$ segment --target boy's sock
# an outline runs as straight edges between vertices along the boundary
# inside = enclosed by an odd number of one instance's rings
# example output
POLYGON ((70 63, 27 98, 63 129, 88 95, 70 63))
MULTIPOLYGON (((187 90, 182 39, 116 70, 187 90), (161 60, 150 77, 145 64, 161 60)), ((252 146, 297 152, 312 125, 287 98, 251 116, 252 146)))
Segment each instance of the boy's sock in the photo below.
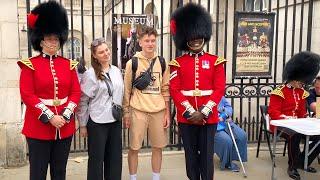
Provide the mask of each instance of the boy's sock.
POLYGON ((153 177, 152 180, 160 180, 160 173, 154 173, 153 171, 152 176, 153 177))
POLYGON ((136 180, 137 174, 132 174, 134 175, 130 175, 130 180, 136 180))

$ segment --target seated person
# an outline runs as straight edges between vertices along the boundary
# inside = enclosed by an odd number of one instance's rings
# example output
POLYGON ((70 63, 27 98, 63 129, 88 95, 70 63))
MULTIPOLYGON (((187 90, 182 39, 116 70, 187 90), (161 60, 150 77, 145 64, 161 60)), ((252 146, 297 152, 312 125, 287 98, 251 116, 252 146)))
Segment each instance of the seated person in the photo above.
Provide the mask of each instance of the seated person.
POLYGON ((231 117, 233 112, 232 108, 230 104, 223 96, 218 106, 219 117, 220 121, 218 124, 217 129, 214 140, 214 151, 218 156, 220 160, 220 169, 223 170, 227 168, 235 172, 239 172, 239 167, 231 161, 235 160, 239 161, 239 159, 233 142, 231 136, 229 129, 226 123, 227 120, 229 122, 235 139, 237 144, 242 161, 245 162, 247 161, 247 136, 244 130, 243 130, 232 121, 231 117))
POLYGON ((312 113, 312 115, 315 115, 316 111, 316 97, 319 96, 320 96, 320 76, 317 76, 314 81, 313 83, 313 87, 315 88, 310 89, 309 94, 310 92, 309 98, 308 96, 307 101, 310 113, 312 113))
MULTIPOLYGON (((303 118, 307 116, 306 105, 306 99, 309 95, 309 93, 303 89, 303 84, 310 84, 319 71, 319 65, 320 57, 314 53, 308 52, 302 52, 293 56, 287 63, 283 72, 283 77, 285 84, 278 87, 271 93, 269 107, 268 111, 270 119, 274 120, 296 118, 303 118), (310 70, 308 72, 304 69, 310 70)), ((304 152, 300 152, 300 141, 305 136, 290 129, 281 127, 278 127, 277 130, 282 132, 281 136, 287 140, 288 144, 288 158, 289 158, 287 172, 290 178, 300 180, 300 175, 296 169, 303 169, 304 161, 304 152)), ((315 173, 317 170, 309 166, 318 155, 320 151, 320 145, 309 155, 308 161, 309 159, 307 172, 315 173)), ((311 150, 315 145, 318 137, 314 136, 309 138, 312 142, 309 146, 311 150)), ((274 132, 274 127, 270 125, 270 130, 274 132)))

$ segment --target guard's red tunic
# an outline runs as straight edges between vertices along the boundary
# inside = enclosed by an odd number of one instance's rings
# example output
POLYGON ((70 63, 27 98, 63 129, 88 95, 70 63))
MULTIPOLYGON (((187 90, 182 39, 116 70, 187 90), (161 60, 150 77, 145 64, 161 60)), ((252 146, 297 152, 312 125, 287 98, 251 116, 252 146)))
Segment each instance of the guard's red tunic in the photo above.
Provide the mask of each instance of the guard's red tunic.
POLYGON ((80 87, 75 68, 77 64, 77 62, 56 55, 52 56, 41 54, 26 60, 17 61, 21 69, 20 82, 20 91, 22 100, 26 105, 26 110, 22 132, 26 137, 44 140, 53 140, 58 138, 63 139, 71 136, 75 131, 75 123, 73 113, 80 99, 80 87), (57 129, 48 122, 54 115, 62 115, 68 122, 62 128, 57 129))
MULTIPOLYGON (((306 99, 309 95, 309 93, 303 89, 301 88, 294 88, 288 84, 284 85, 282 85, 278 87, 271 93, 269 106, 268 109, 268 113, 270 117, 270 120, 275 120, 284 119, 288 117, 286 116, 298 118, 302 118, 306 117, 307 113, 306 108, 306 99)), ((274 126, 270 125, 270 129, 273 133, 274 127, 274 126)))
POLYGON ((187 53, 173 60, 169 63, 171 72, 170 81, 170 94, 177 108, 177 118, 178 122, 183 123, 192 124, 182 115, 186 113, 192 114, 195 110, 199 110, 203 106, 207 107, 202 112, 209 115, 205 121, 209 124, 214 124, 218 122, 218 117, 217 106, 225 92, 225 78, 224 63, 226 60, 217 56, 202 52, 196 55, 195 54, 187 53))

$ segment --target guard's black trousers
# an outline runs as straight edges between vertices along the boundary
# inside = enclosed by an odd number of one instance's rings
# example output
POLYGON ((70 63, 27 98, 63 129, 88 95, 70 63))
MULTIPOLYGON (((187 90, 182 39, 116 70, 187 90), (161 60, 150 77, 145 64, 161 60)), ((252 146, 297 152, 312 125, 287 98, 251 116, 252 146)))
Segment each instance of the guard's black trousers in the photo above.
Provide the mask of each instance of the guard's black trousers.
POLYGON ((198 125, 191 125, 187 124, 179 123, 179 129, 181 133, 185 155, 186 167, 187 175, 190 180, 200 180, 200 176, 202 180, 212 180, 214 172, 213 158, 214 152, 214 138, 216 130, 217 125, 216 124, 200 126, 198 125))
POLYGON ((87 180, 121 180, 122 166, 122 150, 121 127, 121 121, 110 123, 105 123, 101 124, 95 123, 90 118, 87 124, 88 136, 88 153, 89 157, 88 162, 88 169, 87 180))
POLYGON ((65 139, 51 140, 41 140, 30 138, 26 138, 27 140, 29 151, 30 173, 30 180, 45 180, 47 176, 48 163, 50 165, 50 170, 51 180, 66 180, 66 167, 70 149, 71 142, 72 140, 72 136, 65 139))
MULTIPOLYGON (((295 169, 299 168, 303 168, 304 163, 305 151, 301 152, 300 149, 300 143, 301 139, 305 139, 305 136, 290 129, 281 127, 277 127, 279 132, 281 131, 282 132, 281 137, 285 138, 287 140, 288 144, 288 166, 291 168, 295 168, 295 169)), ((319 155, 320 151, 320 146, 319 146, 315 148, 315 149, 308 157, 308 166, 312 163, 315 158, 319 155)), ((320 136, 311 136, 309 141, 313 141, 309 144, 309 151, 313 148, 320 139, 320 136)))

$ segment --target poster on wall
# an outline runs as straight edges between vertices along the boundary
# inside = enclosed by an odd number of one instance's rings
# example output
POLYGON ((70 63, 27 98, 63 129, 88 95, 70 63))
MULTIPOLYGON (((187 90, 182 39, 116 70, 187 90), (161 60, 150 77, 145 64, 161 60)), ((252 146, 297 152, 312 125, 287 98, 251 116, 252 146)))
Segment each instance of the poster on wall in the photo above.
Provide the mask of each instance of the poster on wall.
POLYGON ((275 13, 255 12, 235 12, 235 21, 233 38, 233 78, 271 78, 272 58, 273 43, 274 29, 274 21, 275 13))
POLYGON ((112 63, 122 69, 125 69, 126 62, 134 55, 136 51, 140 51, 142 49, 139 45, 137 37, 137 33, 140 31, 141 27, 146 25, 149 26, 154 26, 154 20, 153 15, 137 14, 113 14, 112 17, 112 56, 113 58, 112 63))

